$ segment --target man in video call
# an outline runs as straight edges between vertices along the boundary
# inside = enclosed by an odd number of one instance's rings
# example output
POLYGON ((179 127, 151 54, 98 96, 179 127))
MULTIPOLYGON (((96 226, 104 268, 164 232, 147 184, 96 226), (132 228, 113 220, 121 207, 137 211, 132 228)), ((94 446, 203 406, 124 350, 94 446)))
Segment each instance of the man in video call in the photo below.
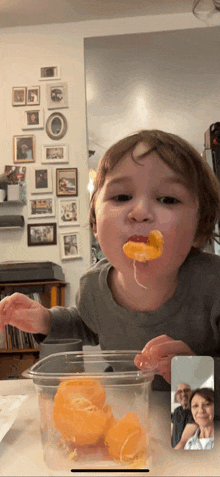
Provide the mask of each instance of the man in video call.
POLYGON ((173 448, 179 449, 184 448, 185 443, 188 439, 194 433, 198 426, 193 422, 192 416, 189 405, 189 401, 191 394, 191 388, 188 384, 184 383, 180 383, 177 387, 176 392, 176 397, 180 405, 175 410, 172 417, 171 426, 171 444, 173 448))

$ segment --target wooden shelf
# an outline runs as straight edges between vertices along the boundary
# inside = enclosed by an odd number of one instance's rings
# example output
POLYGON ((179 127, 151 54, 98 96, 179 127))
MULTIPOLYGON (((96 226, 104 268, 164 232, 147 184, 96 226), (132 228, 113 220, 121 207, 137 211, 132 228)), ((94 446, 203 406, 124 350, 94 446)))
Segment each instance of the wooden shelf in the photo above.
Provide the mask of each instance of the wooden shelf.
POLYGON ((0 202, 0 205, 25 205, 27 204, 23 201, 12 200, 10 201, 11 200, 7 201, 0 202))
POLYGON ((5 348, 0 348, 0 354, 5 354, 9 353, 7 354, 14 353, 32 353, 34 352, 39 353, 40 351, 40 347, 38 348, 21 349, 14 349, 16 348, 11 349, 5 348))
MULTIPOLYGON (((49 308, 57 305, 60 306, 65 306, 65 288, 68 284, 62 280, 34 280, 36 281, 14 282, 4 282, 0 283, 0 294, 3 290, 6 295, 11 294, 18 291, 18 292, 26 294, 33 293, 38 293, 40 297, 40 302, 44 307, 49 308)), ((21 379, 23 371, 30 367, 38 361, 40 352, 40 345, 39 348, 21 349, 17 349, 13 348, 9 349, 0 348, 0 357, 1 361, 0 372, 0 380, 9 379, 21 379)))

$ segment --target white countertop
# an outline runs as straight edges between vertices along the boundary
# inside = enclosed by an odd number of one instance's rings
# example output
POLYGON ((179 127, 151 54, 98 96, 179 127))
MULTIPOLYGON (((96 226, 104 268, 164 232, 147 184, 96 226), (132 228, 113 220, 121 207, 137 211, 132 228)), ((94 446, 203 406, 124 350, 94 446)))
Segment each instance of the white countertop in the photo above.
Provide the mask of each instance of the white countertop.
MULTIPOLYGON (((0 475, 5 477, 14 476, 28 477, 33 476, 49 476, 54 475, 47 467, 43 460, 43 456, 40 431, 40 422, 37 393, 32 380, 26 379, 16 380, 0 381, 0 395, 13 395, 28 394, 28 398, 21 405, 15 422, 0 443, 0 475)), ((220 454, 219 450, 220 438, 220 420, 215 423, 215 445, 212 450, 204 451, 176 451, 171 447, 170 440, 170 420, 171 416, 170 407, 170 393, 166 392, 151 391, 150 398, 150 407, 151 429, 153 441, 153 463, 149 473, 137 472, 133 473, 134 476, 142 475, 167 476, 206 476, 204 477, 220 476, 220 454)), ((97 475, 97 473, 76 472, 69 474, 79 476, 97 475)), ((102 476, 106 475, 110 476, 116 474, 103 472, 102 476)), ((126 475, 133 475, 130 472, 126 475)))

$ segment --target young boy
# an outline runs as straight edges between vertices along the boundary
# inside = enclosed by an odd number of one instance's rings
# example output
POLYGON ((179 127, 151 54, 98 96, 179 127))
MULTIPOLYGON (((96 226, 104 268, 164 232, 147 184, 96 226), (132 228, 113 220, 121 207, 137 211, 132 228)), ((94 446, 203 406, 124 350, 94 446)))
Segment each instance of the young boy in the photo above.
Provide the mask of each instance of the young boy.
MULTIPOLYGON (((158 361, 158 373, 170 382, 170 359, 176 355, 205 355, 218 356, 220 352, 219 318, 220 314, 220 257, 201 251, 209 240, 215 236, 215 225, 218 220, 220 197, 218 180, 197 152, 188 143, 177 136, 157 130, 139 132, 121 140, 107 151, 99 164, 90 209, 90 225, 105 257, 88 271, 81 279, 74 308, 55 307, 50 310, 18 293, 4 299, 0 305, 0 330, 8 323, 26 331, 38 334, 39 341, 45 338, 52 339, 70 337, 83 339, 83 344, 100 345, 103 350, 144 350, 135 358, 135 364, 140 368, 147 367, 149 360, 158 361), (145 262, 135 262, 135 275, 133 261, 124 254, 123 245, 133 236, 146 240, 152 230, 159 230, 163 236, 163 253, 159 258, 145 262)), ((162 378, 156 376, 154 388, 160 388, 162 378)))

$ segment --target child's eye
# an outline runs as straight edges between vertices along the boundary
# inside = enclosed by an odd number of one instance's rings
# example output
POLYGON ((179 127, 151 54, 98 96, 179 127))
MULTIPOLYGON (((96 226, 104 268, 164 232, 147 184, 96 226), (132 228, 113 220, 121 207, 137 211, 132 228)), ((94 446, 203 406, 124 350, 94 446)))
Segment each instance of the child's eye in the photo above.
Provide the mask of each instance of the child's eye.
POLYGON ((163 196, 165 197, 161 197, 158 199, 161 203, 170 205, 175 204, 177 204, 181 202, 177 199, 173 197, 169 196, 163 196))
POLYGON ((113 198, 114 201, 119 202, 125 202, 131 199, 131 195, 125 194, 119 194, 113 198))

